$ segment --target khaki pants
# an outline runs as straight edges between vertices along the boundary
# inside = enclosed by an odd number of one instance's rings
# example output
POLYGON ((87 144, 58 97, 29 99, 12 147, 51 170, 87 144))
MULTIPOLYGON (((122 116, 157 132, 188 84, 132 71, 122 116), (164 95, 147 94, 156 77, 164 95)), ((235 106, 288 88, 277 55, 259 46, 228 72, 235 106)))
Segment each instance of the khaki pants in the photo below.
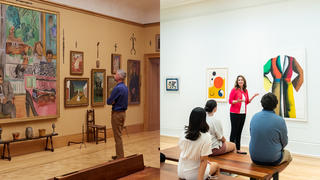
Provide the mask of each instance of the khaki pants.
POLYGON ((281 164, 285 162, 290 162, 292 159, 291 153, 287 150, 284 149, 283 152, 283 157, 280 163, 278 164, 281 164))
POLYGON ((122 139, 121 134, 122 136, 122 130, 124 125, 125 119, 125 112, 122 112, 112 111, 112 116, 111 120, 112 128, 114 136, 115 143, 116 153, 117 158, 122 158, 124 157, 124 153, 122 139))

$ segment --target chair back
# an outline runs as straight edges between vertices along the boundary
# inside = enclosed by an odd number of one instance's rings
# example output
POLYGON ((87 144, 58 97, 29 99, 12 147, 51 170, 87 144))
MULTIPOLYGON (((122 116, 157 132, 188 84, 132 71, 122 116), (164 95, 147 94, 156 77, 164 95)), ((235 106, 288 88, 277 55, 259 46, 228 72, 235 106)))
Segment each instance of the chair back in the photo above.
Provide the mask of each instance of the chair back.
POLYGON ((87 110, 87 126, 94 125, 95 125, 95 116, 94 109, 90 110, 87 110))

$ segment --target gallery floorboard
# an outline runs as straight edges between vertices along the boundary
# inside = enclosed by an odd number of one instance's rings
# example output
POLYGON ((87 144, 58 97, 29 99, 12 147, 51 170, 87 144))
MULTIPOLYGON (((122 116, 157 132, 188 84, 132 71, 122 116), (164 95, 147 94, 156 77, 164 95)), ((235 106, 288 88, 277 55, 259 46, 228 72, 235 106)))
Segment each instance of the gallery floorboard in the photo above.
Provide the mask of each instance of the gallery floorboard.
MULTIPOLYGON (((94 143, 86 143, 86 149, 83 145, 81 149, 79 144, 74 144, 70 146, 66 146, 61 148, 56 148, 54 152, 48 151, 43 151, 25 155, 17 156, 13 156, 11 161, 0 159, 0 180, 42 180, 51 178, 55 176, 61 175, 78 170, 90 167, 111 160, 111 156, 115 154, 115 150, 113 137, 107 139, 107 143, 101 142, 97 145, 94 143)), ((160 167, 160 159, 158 151, 159 143, 159 131, 153 131, 149 132, 144 132, 133 134, 129 134, 129 138, 124 132, 123 137, 125 156, 127 156, 138 153, 143 154, 144 158, 145 166, 160 167)))
MULTIPOLYGON (((303 156, 294 154, 293 156, 293 160, 287 168, 282 172, 280 174, 279 178, 282 180, 319 180, 320 178, 320 173, 319 169, 320 163, 320 158, 316 158, 303 156)), ((178 142, 178 138, 174 137, 162 136, 160 136, 160 149, 164 149, 176 146, 178 142)), ((169 163, 173 164, 177 164, 177 163, 170 161, 166 161, 169 163)), ((248 152, 248 148, 245 147, 242 149, 248 152)), ((248 179, 250 178, 244 177, 240 177, 244 179, 248 179)))

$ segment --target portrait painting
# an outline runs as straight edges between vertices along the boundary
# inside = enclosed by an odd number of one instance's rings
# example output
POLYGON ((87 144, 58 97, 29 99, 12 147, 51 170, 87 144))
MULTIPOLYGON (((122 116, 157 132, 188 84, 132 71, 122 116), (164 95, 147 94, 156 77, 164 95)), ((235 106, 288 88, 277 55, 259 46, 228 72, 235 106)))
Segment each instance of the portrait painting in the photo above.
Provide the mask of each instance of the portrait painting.
POLYGON ((226 102, 227 100, 227 85, 228 69, 226 68, 208 68, 206 72, 207 80, 207 98, 209 99, 213 99, 219 102, 226 102))
POLYGON ((128 103, 131 104, 140 104, 140 61, 136 60, 128 60, 127 67, 127 82, 129 90, 129 94, 128 96, 129 98, 128 103))
POLYGON ((179 82, 178 78, 166 78, 166 90, 169 91, 178 91, 179 89, 179 82))
POLYGON ((77 51, 70 51, 70 74, 73 75, 82 75, 84 70, 84 59, 83 52, 77 51))
POLYGON ((105 92, 106 86, 105 82, 106 70, 104 69, 92 69, 91 72, 91 105, 94 106, 104 106, 105 104, 106 97, 105 96, 105 92))
POLYGON ((267 57, 265 59, 263 66, 263 85, 265 93, 271 92, 277 96, 278 102, 276 109, 274 110, 276 114, 283 117, 287 120, 300 121, 306 121, 306 85, 305 54, 305 49, 295 49, 293 50, 283 50, 279 52, 272 53, 267 57))
POLYGON ((89 102, 89 78, 65 78, 64 85, 64 93, 65 91, 64 98, 64 103, 65 107, 71 107, 88 106, 89 102))
POLYGON ((117 70, 119 70, 121 67, 121 55, 119 54, 112 54, 111 59, 111 72, 112 74, 116 74, 117 70))
POLYGON ((6 2, 0 2, 0 17, 1 21, 0 26, 1 31, 0 38, 0 65, 0 86, 4 91, 0 95, 0 99, 6 99, 6 101, 0 101, 1 104, 8 109, 3 109, 0 113, 0 122, 7 123, 18 121, 25 121, 54 118, 59 117, 59 88, 58 84, 59 76, 58 70, 59 64, 59 59, 56 51, 59 43, 59 33, 57 25, 59 20, 59 14, 41 9, 24 7, 20 5, 16 6, 12 4, 6 4, 6 2), (51 33, 45 29, 53 23, 55 27, 54 37, 47 33, 51 33), (52 18, 52 22, 47 23, 46 18, 49 13, 52 18), (51 36, 50 48, 47 44, 46 36, 51 36), (46 53, 46 49, 50 49, 48 57, 46 53), (53 61, 54 49, 56 57, 53 61))
POLYGON ((107 98, 109 98, 113 89, 117 84, 117 83, 114 78, 114 76, 107 76, 107 98))

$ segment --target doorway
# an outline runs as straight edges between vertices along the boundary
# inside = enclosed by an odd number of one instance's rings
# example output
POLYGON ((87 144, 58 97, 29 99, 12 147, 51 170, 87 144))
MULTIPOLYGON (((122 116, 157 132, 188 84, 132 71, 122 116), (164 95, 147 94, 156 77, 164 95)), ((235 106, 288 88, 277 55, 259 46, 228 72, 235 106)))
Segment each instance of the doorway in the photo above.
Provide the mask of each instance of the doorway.
POLYGON ((146 65, 146 97, 145 112, 144 125, 144 129, 145 131, 149 131, 160 130, 160 56, 159 52, 154 54, 147 54, 145 55, 146 65))

